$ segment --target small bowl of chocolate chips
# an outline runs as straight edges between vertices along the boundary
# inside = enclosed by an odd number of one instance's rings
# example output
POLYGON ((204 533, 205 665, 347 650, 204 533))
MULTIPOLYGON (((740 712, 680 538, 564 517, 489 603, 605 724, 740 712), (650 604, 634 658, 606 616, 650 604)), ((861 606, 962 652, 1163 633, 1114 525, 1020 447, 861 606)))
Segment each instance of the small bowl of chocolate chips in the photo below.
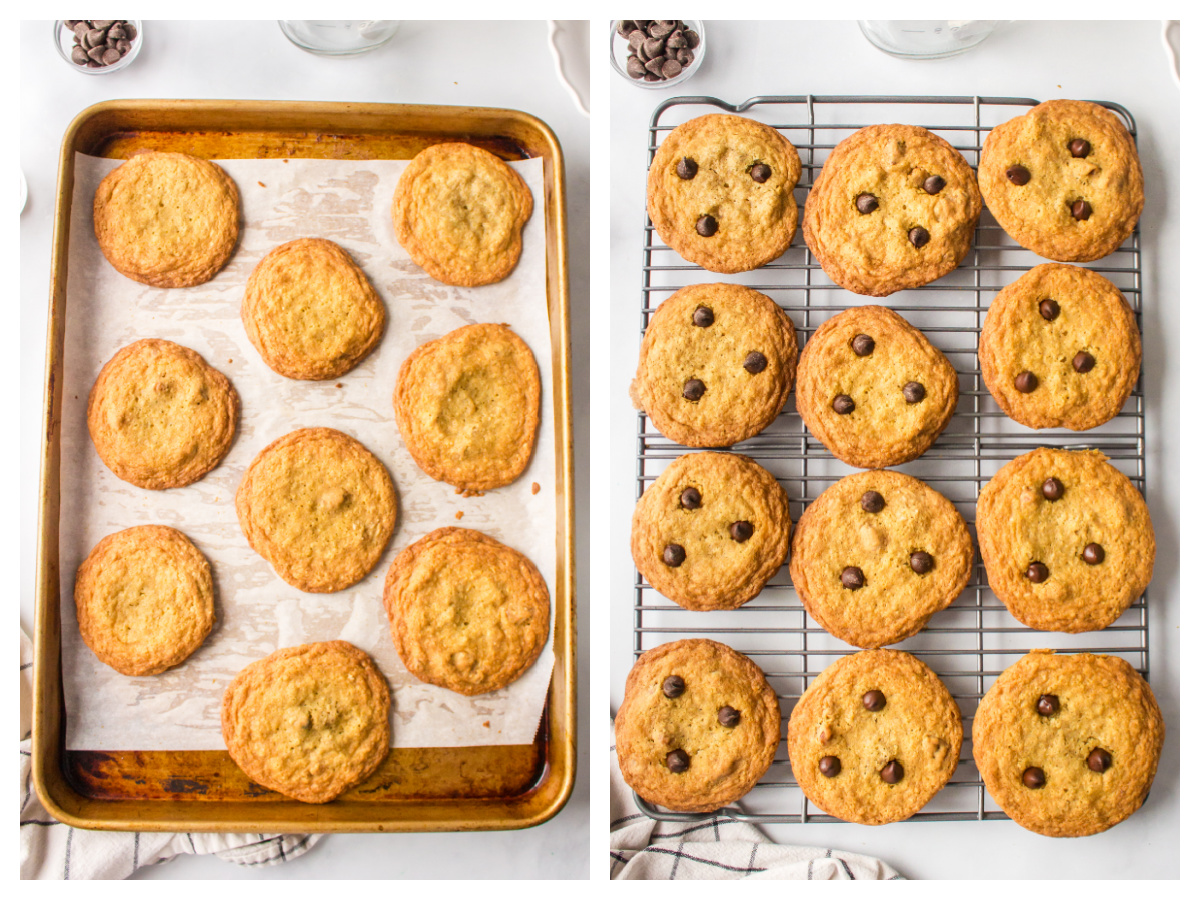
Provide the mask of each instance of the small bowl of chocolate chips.
POLYGON ((139 52, 142 44, 141 22, 137 20, 59 20, 54 22, 54 43, 61 57, 74 68, 88 75, 106 74, 121 70, 130 64, 139 52))
POLYGON ((610 41, 610 60, 614 69, 627 81, 648 89, 661 89, 680 85, 699 69, 704 57, 706 47, 703 22, 696 20, 616 20, 612 22, 610 41))

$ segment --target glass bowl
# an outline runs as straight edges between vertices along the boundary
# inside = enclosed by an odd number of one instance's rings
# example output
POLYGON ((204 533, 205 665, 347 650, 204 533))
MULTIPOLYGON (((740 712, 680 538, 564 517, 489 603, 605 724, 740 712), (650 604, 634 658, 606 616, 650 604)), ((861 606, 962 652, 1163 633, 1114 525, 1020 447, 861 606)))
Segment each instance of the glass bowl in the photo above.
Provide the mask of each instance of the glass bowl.
POLYGON ((131 44, 130 50, 120 59, 111 65, 92 68, 85 65, 79 65, 72 61, 71 52, 74 45, 74 36, 72 31, 63 20, 55 20, 54 25, 53 41, 60 56, 72 69, 88 75, 98 75, 109 74, 126 68, 140 52, 144 37, 142 22, 138 20, 127 20, 136 28, 137 33, 131 44))
POLYGON ((686 29, 694 31, 700 36, 700 42, 693 52, 695 56, 691 65, 685 68, 681 74, 673 78, 650 83, 642 79, 634 78, 627 73, 625 61, 629 53, 627 40, 618 33, 619 20, 612 20, 610 31, 610 61, 614 70, 618 73, 622 80, 641 88, 655 90, 674 87, 683 83, 695 74, 702 64, 706 53, 707 43, 703 22, 699 20, 679 20, 686 29))

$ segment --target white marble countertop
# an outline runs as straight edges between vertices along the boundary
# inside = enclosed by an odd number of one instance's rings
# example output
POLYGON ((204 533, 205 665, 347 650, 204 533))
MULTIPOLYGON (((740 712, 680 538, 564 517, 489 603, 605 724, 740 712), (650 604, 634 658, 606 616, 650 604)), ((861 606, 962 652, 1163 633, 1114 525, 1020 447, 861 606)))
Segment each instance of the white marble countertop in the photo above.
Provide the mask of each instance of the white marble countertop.
POLYGON ((182 857, 159 868, 139 870, 139 878, 582 878, 588 871, 584 853, 588 824, 588 601, 588 483, 589 126, 556 79, 544 22, 406 22, 389 45, 360 57, 328 60, 302 52, 285 39, 275 22, 145 22, 145 44, 138 58, 124 71, 93 78, 71 71, 52 48, 50 21, 23 21, 20 26, 20 163, 28 184, 29 199, 21 218, 20 594, 22 627, 32 634, 46 314, 58 153, 63 134, 73 117, 91 104, 114 98, 187 98, 333 100, 486 106, 519 109, 540 117, 556 132, 564 152, 567 181, 575 411, 577 557, 577 600, 581 638, 578 658, 580 714, 578 772, 575 792, 564 810, 547 824, 524 831, 468 834, 330 835, 304 856, 280 866, 249 870, 209 857, 182 857))
MULTIPOLYGON (((676 91, 638 89, 608 70, 611 95, 611 258, 608 464, 605 486, 613 499, 606 542, 612 551, 610 704, 615 712, 632 658, 631 611, 634 570, 628 555, 628 530, 635 494, 633 455, 636 445, 636 417, 625 396, 637 359, 648 123, 655 107, 672 95, 706 95, 737 103, 757 95, 849 94, 966 95, 1113 100, 1127 107, 1137 119, 1147 201, 1141 223, 1144 252, 1144 373, 1147 396, 1147 494, 1159 546, 1150 609, 1151 682, 1167 722, 1167 740, 1157 779, 1144 809, 1118 828, 1084 839, 1055 841, 1025 831, 1008 821, 896 824, 880 828, 841 824, 772 826, 765 829, 774 841, 829 846, 881 857, 911 878, 1179 878, 1179 492, 1179 292, 1180 96, 1160 44, 1160 22, 1014 22, 1003 26, 977 49, 954 59, 918 62, 893 59, 871 48, 853 22, 730 23, 706 21, 709 46, 703 68, 676 91)), ((594 415, 603 421, 606 413, 594 402, 594 415)))

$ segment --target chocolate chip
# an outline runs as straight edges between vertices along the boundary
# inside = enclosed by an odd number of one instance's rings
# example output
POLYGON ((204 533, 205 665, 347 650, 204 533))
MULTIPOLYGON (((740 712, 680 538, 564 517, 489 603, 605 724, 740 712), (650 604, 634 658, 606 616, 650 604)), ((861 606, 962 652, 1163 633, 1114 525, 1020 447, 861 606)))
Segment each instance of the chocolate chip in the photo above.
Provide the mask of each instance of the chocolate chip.
POLYGON ((1044 299, 1039 305, 1039 312, 1044 319, 1048 321, 1052 321, 1057 318, 1060 313, 1060 308, 1058 303, 1052 299, 1044 299))
POLYGON ((683 396, 690 401, 697 401, 702 398, 707 388, 702 381, 698 379, 689 379, 685 384, 683 388, 683 396))
POLYGON ((689 49, 696 49, 700 43, 700 35, 696 32, 692 30, 685 30, 684 35, 689 49))
POLYGON ((910 566, 916 574, 926 574, 931 571, 934 565, 933 557, 929 553, 922 551, 916 551, 910 555, 910 566))
POLYGON ((756 182, 761 184, 769 180, 772 174, 772 170, 770 166, 764 163, 757 163, 751 168, 750 173, 751 178, 756 182))
POLYGON ((674 20, 669 21, 655 20, 649 27, 649 34, 654 38, 665 37, 671 34, 674 29, 674 20))
POLYGON ((1038 379, 1034 374, 1028 371, 1023 371, 1015 378, 1014 383, 1017 390, 1023 393, 1029 393, 1036 389, 1038 385, 1038 379))
POLYGON ((819 769, 822 775, 828 778, 836 777, 841 772, 841 764, 839 758, 835 756, 824 756, 819 762, 819 769))
POLYGON ((698 172, 698 165, 695 160, 689 157, 682 157, 677 164, 676 169, 677 176, 684 180, 692 180, 698 172))
POLYGON ((1091 152, 1092 148, 1090 143, 1086 139, 1076 138, 1068 143, 1068 148, 1072 156, 1076 158, 1086 158, 1091 152))
POLYGON ((676 51, 676 60, 685 68, 691 64, 695 59, 692 49, 682 48, 676 51))
POLYGON ((669 58, 662 64, 662 76, 666 79, 674 78, 682 73, 683 65, 678 60, 669 58))
POLYGON ((667 545, 664 549, 662 557, 664 563, 671 568, 680 567, 686 558, 686 553, 683 547, 680 545, 672 543, 667 545))
POLYGON ((934 175, 926 178, 922 186, 926 193, 933 195, 937 194, 945 187, 945 180, 940 176, 934 175))
POLYGON ((746 371, 752 374, 758 374, 765 370, 767 363, 767 359, 761 352, 755 351, 751 351, 746 357, 743 366, 746 371))
POLYGON ((1096 543, 1090 543, 1085 546, 1082 557, 1085 562, 1090 565, 1097 565, 1103 562, 1105 558, 1105 552, 1102 546, 1096 543))
POLYGON ((683 34, 682 30, 677 29, 670 34, 667 40, 667 47, 674 50, 685 49, 688 47, 687 41, 683 34))
POLYGON ((89 58, 86 51, 80 46, 77 45, 72 47, 71 58, 73 62, 79 65, 86 65, 89 58))
POLYGON ((648 58, 653 59, 662 55, 665 48, 665 39, 661 37, 654 37, 652 32, 652 36, 645 41, 643 45, 648 58))
POLYGON ((1077 200, 1071 206, 1071 213, 1074 218, 1081 221, 1086 220, 1092 215, 1092 208, 1089 202, 1085 200, 1077 200))
POLYGON ((1052 502, 1059 500, 1063 496, 1064 490, 1064 485, 1056 478, 1052 477, 1044 481, 1041 487, 1042 495, 1048 500, 1052 502))
POLYGON ((832 407, 836 413, 843 415, 851 413, 855 408, 855 404, 852 398, 847 395, 842 394, 835 397, 832 403, 832 407))
POLYGON ((1044 772, 1041 768, 1035 767, 1029 767, 1023 772, 1022 779, 1025 786, 1031 789, 1039 789, 1045 786, 1046 781, 1044 772))
POLYGON ((617 32, 622 38, 628 38, 633 31, 637 30, 637 23, 633 20, 619 20, 617 32))
POLYGON ((696 230, 699 235, 703 237, 710 237, 716 234, 718 230, 718 224, 716 219, 710 215, 704 215, 697 220, 696 226, 696 230))
POLYGON ((852 567, 846 567, 842 570, 840 578, 843 587, 850 590, 857 590, 862 588, 865 584, 865 576, 860 568, 851 566, 852 567))
POLYGON ((863 706, 868 710, 876 713, 885 707, 887 702, 886 697, 882 691, 876 690, 870 690, 863 694, 862 699, 863 706))
POLYGON ((667 698, 674 699, 682 695, 686 689, 686 684, 683 678, 677 675, 670 675, 665 678, 662 684, 662 692, 667 698))
POLYGON ((673 773, 682 773, 687 771, 690 767, 690 758, 686 751, 680 749, 676 749, 669 752, 666 757, 666 764, 669 770, 673 773))
POLYGON ((1036 584, 1046 581, 1049 575, 1048 569, 1043 563, 1034 561, 1028 565, 1025 575, 1028 580, 1036 584))
POLYGON ((1011 183, 1020 186, 1027 184, 1030 180, 1031 176, 1029 170, 1020 165, 1013 165, 1006 170, 1006 176, 1011 183))
POLYGON ((730 535, 737 543, 742 543, 749 539, 753 534, 754 530, 752 523, 743 520, 732 523, 729 528, 730 535))
POLYGON ((1038 714, 1044 717, 1056 714, 1059 710, 1060 706, 1058 696, 1051 694, 1044 694, 1039 697, 1036 707, 1038 714))
POLYGON ((740 722, 740 711, 730 706, 723 706, 718 712, 717 718, 719 723, 723 726, 729 728, 736 727, 740 722))
POLYGON ((121 57, 121 53, 114 47, 110 47, 104 51, 101 59, 102 65, 110 65, 118 61, 121 57))
POLYGON ((645 75, 647 71, 643 62, 636 56, 631 56, 627 59, 626 66, 627 74, 634 78, 641 78, 645 75))
POLYGON ((1085 351, 1081 351, 1073 358, 1072 365, 1076 372, 1083 374, 1091 371, 1094 367, 1096 362, 1093 355, 1085 351))
POLYGON ((926 391, 924 386, 918 382, 909 382, 903 387, 902 392, 905 399, 909 404, 921 402, 926 397, 926 391))
POLYGON ((872 337, 865 334, 857 334, 853 340, 851 345, 854 352, 857 356, 862 357, 868 356, 872 354, 875 347, 875 343, 872 337))
POLYGON ((874 194, 867 193, 863 193, 856 196, 855 205, 860 214, 869 214, 875 211, 878 207, 878 201, 874 194))
POLYGON ((1102 773, 1112 766, 1112 758, 1110 753, 1102 748, 1097 747, 1091 751, 1087 759, 1088 768, 1093 772, 1102 773))
POLYGON ((699 509, 702 505, 702 500, 700 492, 694 487, 689 486, 682 491, 680 499, 680 503, 683 508, 690 510, 699 509))
POLYGON ((925 228, 918 226, 909 231, 908 237, 913 246, 919 249, 925 246, 930 241, 930 234, 925 228))
POLYGON ((694 311, 692 317, 693 324, 698 327, 707 328, 713 324, 715 317, 712 309, 705 306, 699 306, 694 311))
POLYGON ((882 780, 888 784, 898 784, 904 777, 904 770, 901 764, 896 760, 890 760, 883 768, 880 773, 882 780))
POLYGON ((874 514, 882 511, 885 506, 885 501, 882 495, 875 491, 867 491, 862 496, 861 501, 861 505, 864 511, 874 514))
POLYGON ((102 58, 107 48, 102 44, 91 48, 86 52, 89 59, 102 66, 102 58))
MULTIPOLYGON (((666 61, 665 56, 650 56, 645 63, 645 67, 648 72, 656 76, 663 77, 663 67, 666 61)), ((648 41, 643 47, 643 52, 648 55, 649 51, 646 49, 649 45, 648 41)))

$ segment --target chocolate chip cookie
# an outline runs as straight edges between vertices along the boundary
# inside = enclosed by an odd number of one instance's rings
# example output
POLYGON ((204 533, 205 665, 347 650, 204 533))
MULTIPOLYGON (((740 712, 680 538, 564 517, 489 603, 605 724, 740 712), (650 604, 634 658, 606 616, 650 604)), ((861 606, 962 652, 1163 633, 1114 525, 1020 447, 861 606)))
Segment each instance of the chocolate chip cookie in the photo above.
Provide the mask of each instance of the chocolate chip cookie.
POLYGON ((797 408, 810 431, 835 457, 858 468, 877 468, 898 465, 921 456, 934 442, 952 418, 958 399, 958 376, 947 358, 901 316, 882 306, 863 306, 846 310, 823 323, 806 343, 800 356, 796 382, 797 408))
POLYGON ((647 412, 655 426, 670 440, 692 447, 725 447, 754 436, 768 426, 781 412, 794 381, 797 349, 794 326, 785 312, 767 296, 744 286, 729 284, 703 284, 684 287, 663 302, 653 315, 641 346, 638 369, 630 393, 636 407, 647 412))
POLYGON ((1155 553, 1155 536, 1145 501, 1127 477, 1105 461, 1108 457, 1096 450, 1075 451, 1040 448, 1006 464, 979 492, 976 523, 980 548, 990 587, 1017 620, 1034 629, 1074 633, 1102 629, 1113 623, 1143 593, 1152 576, 1155 553))
POLYGON ((1141 342, 1134 313, 1118 288, 1102 275, 1080 267, 1058 264, 1039 265, 999 292, 990 305, 979 339, 979 358, 984 381, 1001 409, 1017 422, 1032 428, 1063 427, 1078 431, 1093 428, 1109 420, 1119 412, 1136 384, 1141 363, 1141 342))
POLYGON ((692 119, 674 128, 656 151, 648 176, 647 199, 649 216, 661 239, 685 259, 713 272, 732 273, 753 270, 781 256, 789 247, 795 234, 798 212, 793 191, 801 175, 801 163, 793 145, 775 129, 750 119, 733 115, 715 114, 692 119))
POLYGON ((903 640, 920 631, 934 613, 946 608, 964 589, 972 572, 973 546, 966 524, 952 503, 922 481, 899 472, 878 470, 846 476, 822 492, 803 514, 795 530, 789 567, 792 580, 809 614, 828 632, 854 646, 871 649, 903 640))
POLYGON ((181 153, 143 151, 137 153, 105 176, 95 194, 93 208, 94 229, 102 253, 118 272, 135 281, 157 287, 174 288, 195 286, 211 280, 233 254, 239 234, 239 195, 236 185, 221 167, 209 161, 181 153))
POLYGON ((631 548, 637 569, 656 590, 684 608, 695 610, 734 609, 755 597, 784 562, 791 528, 787 494, 771 474, 747 457, 727 453, 705 452, 685 455, 673 461, 638 500, 633 518, 631 548))
POLYGON ((1090 654, 1060 655, 1051 650, 1034 650, 1005 670, 981 700, 972 726, 973 755, 989 795, 1020 826, 1048 837, 1078 837, 1102 832, 1124 820, 1141 807, 1155 777, 1165 734, 1163 718, 1149 686, 1130 664, 1117 657, 1090 654))
POLYGON ((1143 208, 1143 175, 1134 140, 1116 115, 1095 103, 1066 99, 1043 102, 1029 111, 992 129, 983 145, 978 180, 986 205, 1003 229, 1022 246, 1048 259, 1071 262, 1097 260, 1113 252, 1131 235, 1143 208))
POLYGON ((967 253, 983 205, 974 173, 961 154, 942 138, 919 126, 888 124, 862 128, 840 142, 830 154, 806 198, 803 225, 804 240, 828 276, 839 285, 858 294, 880 297, 928 283, 954 270, 967 253))
POLYGON ((962 741, 962 720, 957 704, 936 674, 917 658, 900 650, 867 650, 837 659, 817 677, 797 702, 788 724, 787 743, 794 776, 806 795, 823 811, 852 823, 878 825, 907 819, 924 807, 952 776, 956 768, 962 741))
POLYGON ((777 698, 760 668, 749 658, 723 644, 702 638, 663 644, 643 654, 628 675, 624 698, 615 720, 616 750, 623 779, 640 797, 669 809, 687 812, 714 811, 744 796, 759 780, 770 766, 780 739, 780 713, 777 698))

